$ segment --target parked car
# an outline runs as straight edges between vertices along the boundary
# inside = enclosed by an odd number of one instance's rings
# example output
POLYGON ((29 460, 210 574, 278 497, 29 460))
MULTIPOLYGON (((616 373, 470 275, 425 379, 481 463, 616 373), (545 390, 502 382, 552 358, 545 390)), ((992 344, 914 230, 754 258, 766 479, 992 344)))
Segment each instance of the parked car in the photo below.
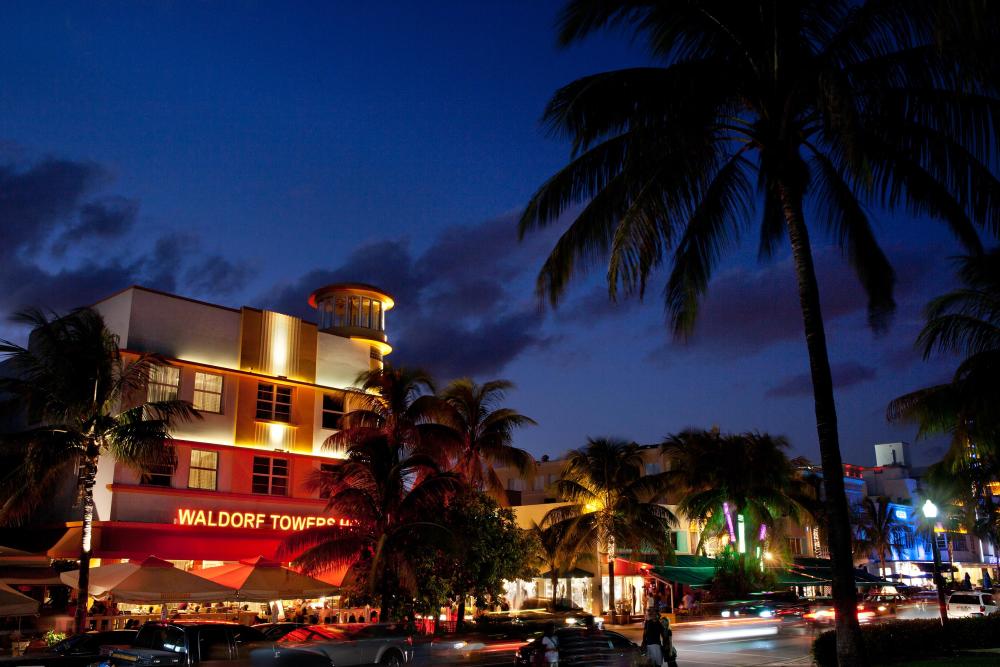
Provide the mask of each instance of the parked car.
MULTIPOLYGON (((556 636, 559 646, 559 667, 574 665, 593 667, 630 667, 637 664, 641 665, 650 664, 645 658, 640 647, 624 636, 616 632, 605 630, 590 630, 575 627, 556 629, 556 636)), ((543 651, 540 636, 521 646, 516 652, 514 660, 515 666, 522 667, 534 664, 535 654, 543 651)))
POLYGON ((0 667, 26 667, 30 666, 47 667, 85 667, 100 659, 102 646, 125 647, 130 646, 136 635, 136 630, 116 630, 112 631, 89 632, 73 635, 49 647, 29 651, 26 655, 0 658, 0 667))
POLYGON ((947 611, 950 616, 958 617, 987 615, 998 612, 998 605, 991 594, 977 591, 962 591, 952 593, 947 599, 947 611))
POLYGON ((287 622, 275 622, 269 623, 254 624, 252 627, 260 631, 268 641, 276 641, 291 631, 306 625, 305 623, 287 622))
POLYGON ((310 625, 294 629, 269 646, 255 649, 251 653, 253 667, 339 667, 367 665, 382 665, 388 667, 399 667, 412 661, 413 651, 412 638, 407 635, 400 626, 393 624, 359 624, 355 625, 310 625))
POLYGON ((232 623, 209 621, 177 621, 147 622, 140 628, 130 648, 115 649, 101 667, 114 667, 140 665, 174 665, 186 667, 213 667, 217 665, 228 667, 250 666, 250 652, 253 648, 266 644, 267 640, 260 631, 248 626, 232 623))

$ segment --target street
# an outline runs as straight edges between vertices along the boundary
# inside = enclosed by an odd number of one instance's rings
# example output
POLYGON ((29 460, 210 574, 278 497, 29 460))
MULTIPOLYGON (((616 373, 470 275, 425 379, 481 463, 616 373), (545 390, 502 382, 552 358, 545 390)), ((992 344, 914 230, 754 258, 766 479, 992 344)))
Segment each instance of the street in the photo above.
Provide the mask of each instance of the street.
MULTIPOLYGON (((678 653, 678 664, 684 667, 703 667, 719 665, 747 666, 768 665, 807 665, 811 664, 810 649, 814 635, 803 628, 791 628, 773 636, 761 637, 720 639, 699 639, 705 636, 703 627, 684 626, 675 626, 674 640, 678 653)), ((418 667, 430 667, 443 664, 461 664, 488 667, 513 665, 513 654, 520 642, 513 642, 508 649, 481 653, 452 663, 432 654, 427 644, 417 646, 414 661, 418 667)), ((641 627, 637 625, 609 627, 638 643, 641 638, 641 627)))

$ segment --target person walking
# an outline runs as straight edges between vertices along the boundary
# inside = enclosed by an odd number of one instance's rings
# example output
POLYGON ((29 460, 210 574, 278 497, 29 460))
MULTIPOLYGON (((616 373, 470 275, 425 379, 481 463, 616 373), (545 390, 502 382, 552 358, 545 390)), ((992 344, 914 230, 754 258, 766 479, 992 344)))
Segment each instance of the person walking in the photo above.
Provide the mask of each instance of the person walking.
POLYGON ((676 656, 677 658, 677 652, 673 644, 672 637, 673 632, 670 626, 670 621, 668 617, 662 617, 662 631, 663 641, 662 648, 664 664, 667 667, 677 667, 676 656))
POLYGON ((649 662, 654 666, 659 667, 664 664, 664 655, 663 648, 664 640, 663 627, 658 618, 658 613, 654 608, 650 608, 647 612, 643 628, 643 632, 641 646, 645 651, 649 662))
POLYGON ((558 663, 559 659, 558 640, 555 634, 555 627, 554 623, 550 621, 545 624, 541 643, 544 651, 544 660, 547 667, 558 667, 558 663))

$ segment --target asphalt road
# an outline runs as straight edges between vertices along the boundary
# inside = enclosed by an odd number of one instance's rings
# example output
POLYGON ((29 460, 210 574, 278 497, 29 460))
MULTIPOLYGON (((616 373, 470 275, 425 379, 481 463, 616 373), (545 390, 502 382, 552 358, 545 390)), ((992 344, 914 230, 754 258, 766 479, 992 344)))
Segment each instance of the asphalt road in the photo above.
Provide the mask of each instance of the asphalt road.
MULTIPOLYGON (((706 639, 697 629, 675 626, 674 640, 678 653, 678 667, 703 667, 723 665, 750 666, 777 665, 811 665, 811 658, 809 652, 813 636, 804 629, 784 631, 777 635, 761 638, 731 639, 706 639)), ((510 667, 513 663, 513 650, 484 655, 472 660, 462 660, 457 664, 474 665, 482 667, 510 667)), ((425 648, 417 645, 414 664, 418 667, 447 664, 439 658, 435 659, 425 648)), ((641 637, 641 626, 636 625, 612 628, 637 642, 641 637)))

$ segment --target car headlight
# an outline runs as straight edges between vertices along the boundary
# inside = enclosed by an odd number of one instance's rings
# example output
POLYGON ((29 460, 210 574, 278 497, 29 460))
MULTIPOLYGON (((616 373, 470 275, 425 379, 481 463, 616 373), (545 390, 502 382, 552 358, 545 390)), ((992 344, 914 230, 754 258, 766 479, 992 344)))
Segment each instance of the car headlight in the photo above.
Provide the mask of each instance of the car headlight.
POLYGON ((464 641, 458 641, 453 643, 452 647, 455 649, 461 649, 463 648, 468 644, 464 641))

